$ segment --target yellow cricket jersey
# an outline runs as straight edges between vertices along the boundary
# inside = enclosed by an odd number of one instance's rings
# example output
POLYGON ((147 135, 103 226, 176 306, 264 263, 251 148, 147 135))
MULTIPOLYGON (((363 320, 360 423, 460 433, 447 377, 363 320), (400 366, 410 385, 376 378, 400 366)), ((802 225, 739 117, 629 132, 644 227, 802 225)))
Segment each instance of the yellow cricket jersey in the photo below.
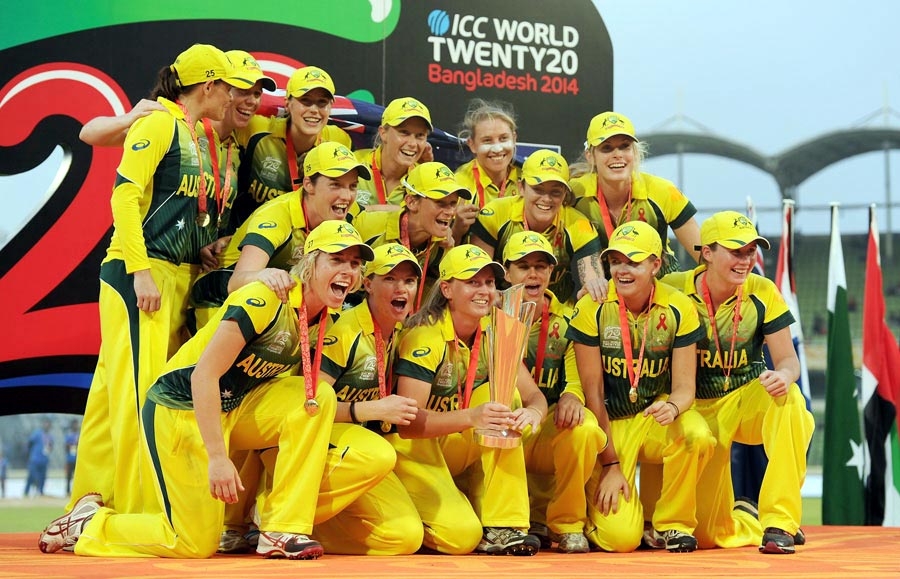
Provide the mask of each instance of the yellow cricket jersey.
MULTIPOLYGON (((485 171, 479 166, 479 182, 476 183, 473 169, 478 163, 476 158, 458 167, 455 172, 456 180, 473 194, 472 202, 476 204, 481 209, 488 203, 500 197, 500 188, 495 185, 485 171), (483 190, 483 202, 478 192, 483 190)), ((518 166, 512 165, 505 184, 503 197, 518 196, 518 182, 520 178, 520 170, 518 166)))
MULTIPOLYGON (((399 338, 395 371, 397 376, 406 376, 429 383, 433 386, 426 407, 427 411, 451 411, 460 409, 459 390, 464 387, 471 352, 465 343, 457 339, 449 309, 445 311, 443 317, 434 324, 415 327, 403 330, 399 338)), ((487 350, 488 346, 484 331, 488 323, 486 316, 482 321, 482 336, 476 371, 473 384, 473 390, 488 381, 487 350)))
POLYGON ((223 254, 222 261, 225 267, 231 267, 238 261, 241 249, 247 245, 258 247, 270 257, 268 267, 279 268, 289 270, 295 261, 293 257, 296 249, 304 245, 307 235, 307 225, 303 209, 301 189, 278 197, 267 202, 260 207, 237 229, 223 254))
POLYGON ((564 392, 572 393, 584 404, 584 397, 575 361, 574 348, 570 340, 566 336, 569 324, 568 318, 571 316, 573 309, 559 301, 551 291, 547 290, 545 296, 549 298, 547 336, 544 348, 544 356, 539 375, 536 367, 542 320, 542 309, 540 305, 535 311, 528 337, 528 344, 524 363, 531 371, 533 377, 547 400, 548 405, 556 403, 564 392))
POLYGON ((219 210, 214 197, 215 186, 210 159, 210 146, 203 131, 198 132, 199 152, 193 141, 183 113, 175 103, 161 97, 157 100, 165 107, 166 111, 156 111, 136 121, 128 132, 111 199, 114 230, 105 260, 124 259, 127 273, 150 268, 149 257, 176 263, 200 264, 199 250, 217 239, 216 225, 219 210), (200 168, 202 164, 206 186, 210 224, 204 228, 197 224, 200 168))
POLYGON ((700 289, 696 287, 696 278, 707 268, 704 264, 691 271, 668 274, 662 280, 686 294, 694 304, 707 331, 698 344, 697 391, 696 395, 698 399, 718 398, 756 379, 766 368, 762 352, 765 336, 789 326, 795 321, 777 287, 771 280, 753 273, 749 274, 743 285, 742 303, 738 304, 736 294, 721 304, 715 314, 715 322, 719 339, 718 349, 713 336, 707 307, 700 289), (739 321, 733 354, 731 348, 735 307, 739 308, 739 321), (731 369, 728 388, 725 388, 725 370, 731 369))
POLYGON ((632 403, 629 398, 630 385, 619 314, 619 304, 614 281, 610 282, 606 300, 598 305, 588 294, 577 302, 567 335, 573 341, 600 349, 603 372, 603 381, 606 407, 611 419, 630 417, 644 410, 661 394, 671 392, 671 365, 673 349, 697 343, 705 336, 696 309, 690 299, 674 288, 654 279, 655 289, 650 309, 636 316, 627 311, 635 374, 639 376, 636 402, 632 403), (638 367, 641 345, 645 343, 643 363, 638 367))
MULTIPOLYGON (((549 289, 562 300, 567 302, 574 299, 578 288, 575 281, 578 277, 576 269, 578 260, 601 252, 601 247, 597 232, 585 216, 575 209, 563 205, 554 225, 541 233, 550 243, 558 261, 551 278, 549 289)), ((479 213, 477 219, 470 229, 470 235, 478 237, 494 249, 494 257, 498 259, 502 258, 504 247, 512 234, 525 230, 524 215, 524 198, 517 196, 498 199, 486 205, 479 213)))
MULTIPOLYGON (((630 212, 628 206, 622 211, 617 222, 612 224, 614 228, 630 220, 645 221, 656 229, 662 240, 668 241, 669 228, 678 229, 696 214, 696 209, 688 199, 673 182, 657 176, 646 173, 633 174, 630 212)), ((597 197, 597 173, 591 172, 574 179, 569 183, 576 199, 575 207, 588 218, 598 231, 602 247, 608 247, 608 239, 597 197)), ((665 273, 678 270, 678 263, 670 247, 666 242, 667 251, 660 277, 665 273)))
MULTIPOLYGON (((288 371, 301 360, 297 310, 302 304, 302 289, 299 283, 290 292, 289 305, 283 304, 274 293, 261 282, 253 282, 233 292, 211 320, 180 348, 167 364, 165 369, 148 392, 147 398, 162 406, 179 409, 193 409, 191 390, 191 374, 218 327, 226 319, 237 323, 246 343, 219 382, 222 410, 226 412, 237 407, 246 394, 265 380, 288 371)), ((311 340, 315 339, 311 328, 311 340)))
MULTIPOLYGON (((381 160, 382 150, 380 146, 374 149, 363 149, 354 152, 358 161, 366 166, 372 175, 372 179, 364 179, 360 177, 358 184, 357 197, 356 202, 358 206, 353 209, 354 220, 360 211, 364 210, 367 205, 380 203, 374 179, 374 171, 372 171, 373 160, 380 167, 384 167, 381 160)), ((391 191, 385 191, 386 203, 400 205, 406 194, 406 189, 401 185, 399 185, 391 191)))
MULTIPOLYGON (((389 243, 403 243, 401 238, 400 223, 403 213, 405 209, 390 211, 363 211, 353 220, 353 224, 359 233, 364 242, 374 248, 389 243)), ((439 278, 439 264, 445 252, 444 248, 437 243, 433 243, 430 252, 427 252, 428 246, 416 248, 407 248, 412 251, 421 267, 425 269, 426 255, 428 258, 428 266, 425 275, 426 283, 431 284, 439 278)))

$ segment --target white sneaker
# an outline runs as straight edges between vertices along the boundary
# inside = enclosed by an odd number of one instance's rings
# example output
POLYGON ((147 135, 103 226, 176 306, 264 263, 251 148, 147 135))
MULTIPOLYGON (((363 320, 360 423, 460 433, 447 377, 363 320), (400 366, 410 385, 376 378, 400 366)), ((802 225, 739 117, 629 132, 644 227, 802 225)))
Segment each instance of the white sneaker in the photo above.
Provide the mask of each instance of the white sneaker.
POLYGON ((321 544, 305 535, 289 533, 260 531, 256 552, 267 558, 308 559, 316 559, 324 554, 324 550, 321 544))
POLYGON ((97 493, 88 493, 80 498, 74 505, 71 511, 51 522, 43 531, 40 536, 39 543, 40 550, 45 553, 51 553, 61 550, 72 551, 81 533, 86 525, 103 504, 101 495, 97 493))

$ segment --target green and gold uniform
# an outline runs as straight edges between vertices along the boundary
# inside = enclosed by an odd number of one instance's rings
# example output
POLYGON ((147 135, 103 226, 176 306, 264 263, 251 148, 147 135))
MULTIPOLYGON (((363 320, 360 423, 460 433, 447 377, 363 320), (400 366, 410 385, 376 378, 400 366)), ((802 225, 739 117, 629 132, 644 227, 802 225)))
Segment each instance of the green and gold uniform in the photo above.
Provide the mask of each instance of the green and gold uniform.
MULTIPOLYGON (((674 253, 668 243, 668 228, 678 229, 690 220, 696 213, 696 208, 672 181, 646 173, 634 173, 632 182, 631 203, 623 209, 619 216, 618 222, 612 224, 614 228, 628 221, 635 220, 645 221, 656 229, 666 246, 666 251, 663 257, 663 265, 657 277, 679 270, 679 265, 674 253)), ((591 172, 574 179, 570 183, 576 201, 574 206, 589 219, 598 231, 602 247, 606 248, 609 243, 597 197, 597 173, 591 172)))
MULTIPOLYGON (((282 117, 267 117, 255 115, 247 127, 239 131, 239 141, 246 144, 240 179, 240 194, 235 203, 230 231, 234 231, 259 207, 268 201, 300 187, 300 183, 293 184, 287 156, 286 139, 288 134, 290 118, 282 117)), ((317 138, 316 145, 330 141, 340 142, 349 148, 353 145, 348 134, 335 125, 325 125, 317 138)), ((302 161, 298 161, 298 176, 302 176, 302 161)), ((296 151, 298 158, 307 151, 296 151)))
POLYGON ((500 189, 493 182, 484 169, 480 167, 476 159, 472 160, 458 167, 455 172, 456 180, 463 186, 473 193, 473 202, 481 209, 488 203, 496 199, 514 196, 518 195, 518 182, 520 178, 520 168, 512 164, 501 195, 500 189), (478 165, 479 178, 477 184, 473 169, 478 165))
MULTIPOLYGON (((601 252, 600 242, 596 231, 587 218, 574 208, 562 206, 554 223, 546 230, 541 232, 551 245, 558 264, 554 269, 549 288, 563 303, 573 303, 578 289, 575 279, 580 279, 576 270, 578 260, 601 252)), ((498 199, 486 205, 479 213, 477 219, 470 229, 470 235, 477 237, 492 247, 494 256, 502 256, 505 245, 512 234, 526 230, 524 215, 524 198, 517 196, 498 199)))
MULTIPOLYGON (((406 208, 400 210, 388 211, 363 211, 353 220, 353 224, 359 233, 364 242, 374 248, 389 243, 398 243, 404 245, 401 233, 400 221, 406 208)), ((415 248, 407 247, 412 251, 424 273, 422 281, 424 287, 421 292, 423 296, 427 295, 430 289, 439 278, 439 264, 447 250, 435 240, 423 247, 415 248)))
MULTIPOLYGON (((475 440, 473 428, 461 432, 430 439, 402 439, 396 434, 387 435, 398 453, 395 471, 415 504, 425 528, 424 545, 441 553, 466 554, 474 550, 480 542, 484 527, 510 527, 527 529, 529 525, 529 507, 526 474, 522 447, 499 449, 481 446, 475 440), (457 487, 454 477, 460 477, 468 483, 468 496, 457 487)), ((432 388, 426 407, 429 411, 442 412, 460 409, 459 391, 465 382, 470 355, 470 349, 456 337, 450 313, 448 309, 436 324, 410 328, 400 335, 395 374, 430 383, 432 388)), ((483 333, 470 406, 471 408, 490 400, 487 367, 487 343, 483 333)), ((487 322, 486 318, 482 322, 483 329, 487 322)))
MULTIPOLYGON (((704 335, 695 307, 688 298, 673 288, 654 280, 655 289, 649 310, 636 316, 627 310, 635 373, 639 377, 636 402, 632 403, 629 397, 630 384, 619 316, 619 303, 614 282, 610 282, 606 300, 599 305, 587 294, 577 304, 567 334, 573 341, 599 349, 603 371, 603 389, 612 437, 622 472, 630 486, 631 496, 627 502, 620 496, 618 511, 604 516, 590 500, 587 513, 591 522, 587 537, 604 551, 631 552, 640 545, 644 524, 643 509, 634 483, 637 462, 662 464, 662 490, 652 518, 656 530, 677 530, 691 535, 696 525, 697 479, 712 454, 715 442, 703 418, 693 409, 683 409, 673 424, 662 426, 651 416, 644 416, 643 411, 655 401, 666 399, 671 391, 673 349, 695 345, 704 335), (642 343, 644 348, 643 360, 638 368, 642 343)), ((588 496, 593 497, 599 484, 602 466, 597 464, 588 487, 588 496)))
MULTIPOLYGON (((371 555, 413 554, 421 547, 423 535, 423 527, 416 508, 393 469, 396 461, 396 451, 382 435, 380 420, 362 424, 336 423, 332 428, 330 458, 323 485, 348 492, 319 501, 315 530, 316 538, 329 553, 371 555), (331 516, 324 519, 323 502, 329 507, 331 516)), ((322 363, 322 372, 332 377, 338 402, 360 402, 380 399, 380 394, 373 320, 367 300, 361 304, 343 312, 324 340, 322 363)), ((393 338, 385 344, 386 384, 390 388, 392 343, 397 337, 395 328, 393 338)))
POLYGON ((155 504, 146 506, 141 514, 123 514, 107 507, 101 508, 83 531, 75 548, 79 555, 128 557, 147 556, 194 558, 210 557, 217 549, 224 516, 223 504, 210 495, 207 453, 193 409, 190 376, 221 323, 236 322, 247 343, 219 381, 222 432, 229 451, 279 447, 271 492, 260 511, 262 530, 311 534, 316 504, 308 499, 318 493, 328 453, 328 440, 336 408, 335 394, 327 383, 319 382, 316 397, 321 412, 312 417, 303 409, 306 397, 303 378, 278 376, 300 360, 301 354, 296 307, 302 306, 302 291, 299 283, 291 292, 286 306, 261 282, 252 283, 233 293, 211 322, 177 351, 148 393, 142 412, 144 441, 140 457, 152 466, 153 478, 144 482, 155 494, 155 504))
POLYGON ((122 512, 141 512, 143 505, 142 478, 151 474, 140 472, 140 462, 132 446, 140 440, 140 410, 147 390, 181 344, 180 330, 184 324, 189 289, 200 270, 199 249, 215 240, 218 215, 207 137, 199 130, 199 152, 192 138, 182 110, 170 100, 157 99, 167 110, 154 112, 134 122, 126 138, 111 200, 114 230, 108 252, 101 265, 99 306, 102 343, 88 399, 82 431, 82 445, 74 476, 71 504, 85 493, 100 492, 107 504, 122 512), (134 271, 149 270, 161 297, 159 310, 148 314, 137 307, 134 271), (201 163, 206 183, 210 224, 204 228, 197 225, 199 180, 201 163))
POLYGON ((593 413, 585 407, 583 424, 570 428, 558 429, 554 417, 560 397, 566 393, 574 395, 583 405, 584 397, 575 361, 574 347, 566 335, 571 308, 562 303, 547 289, 547 327, 541 371, 536 369, 542 323, 542 309, 536 310, 529 334, 525 363, 548 402, 548 412, 538 432, 529 431, 524 437, 524 449, 531 501, 531 521, 546 524, 556 534, 582 533, 585 527, 587 507, 584 489, 591 475, 598 454, 606 445, 606 436, 593 413))
MULTIPOLYGON (((768 394, 759 381, 759 376, 766 368, 762 353, 765 336, 790 326, 794 319, 776 286, 769 279, 750 273, 742 286, 743 298, 738 305, 736 294, 721 304, 714 315, 721 351, 709 329, 698 345, 697 394, 695 407, 708 423, 717 441, 716 451, 698 483, 705 491, 698 499, 697 513, 699 522, 696 535, 700 547, 735 547, 759 544, 764 529, 773 526, 794 535, 799 528, 801 517, 801 489, 806 473, 806 454, 814 429, 814 420, 797 385, 792 383, 786 395, 776 398, 768 394), (768 463, 760 491, 759 521, 732 507, 734 502, 730 460, 731 446, 735 441, 751 445, 763 444, 768 458, 768 463), (739 308, 739 320, 733 354, 731 343, 735 307, 739 308), (727 389, 726 373, 730 369, 727 389)), ((696 283, 697 277, 707 269, 702 265, 691 271, 669 274, 663 280, 684 292, 694 303, 708 329, 711 323, 703 297, 696 283)))
MULTIPOLYGON (((354 226, 357 215, 367 206, 380 203, 374 179, 375 173, 372 169, 373 161, 380 167, 384 167, 381 160, 382 152, 381 146, 374 149, 363 149, 355 152, 357 159, 368 168, 373 178, 368 180, 360 177, 358 184, 356 206, 351 209, 354 217, 354 226)), ((385 191, 385 202, 389 204, 400 205, 406 196, 406 189, 401 184, 391 191, 385 191)))

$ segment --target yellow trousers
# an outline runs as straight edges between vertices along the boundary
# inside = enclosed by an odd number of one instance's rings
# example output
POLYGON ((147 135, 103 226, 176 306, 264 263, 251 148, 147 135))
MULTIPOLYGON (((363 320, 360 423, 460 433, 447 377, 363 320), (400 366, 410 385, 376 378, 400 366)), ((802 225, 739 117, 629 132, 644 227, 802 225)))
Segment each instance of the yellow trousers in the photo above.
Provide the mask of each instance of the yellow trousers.
POLYGON ((182 331, 189 289, 199 271, 199 267, 186 264, 178 266, 163 260, 151 259, 151 272, 161 295, 160 310, 150 314, 138 310, 134 290, 134 276, 126 274, 123 260, 111 260, 102 264, 99 300, 101 335, 102 339, 98 362, 91 384, 82 425, 78 458, 73 476, 72 493, 67 509, 71 509, 75 501, 86 493, 100 492, 106 504, 120 512, 142 512, 145 497, 143 490, 151 487, 152 473, 141 469, 140 453, 134 450, 141 446, 140 411, 149 388, 162 371, 167 361, 183 343, 182 331))
POLYGON ((558 429, 553 419, 556 407, 555 403, 550 407, 538 433, 528 432, 524 438, 524 449, 531 505, 531 521, 546 524, 553 533, 583 533, 587 519, 587 506, 585 487, 594 469, 598 454, 606 447, 607 438, 592 412, 586 409, 583 423, 573 428, 558 429))
POLYGON ((797 384, 792 384, 787 394, 776 398, 769 395, 758 379, 720 398, 697 400, 695 407, 707 422, 717 441, 717 447, 709 464, 701 476, 699 485, 704 491, 700 494, 697 508, 698 524, 696 536, 700 547, 737 547, 760 544, 764 528, 775 527, 794 535, 799 528, 802 513, 801 490, 806 474, 806 454, 815 426, 813 417, 806 407, 804 398, 797 384), (731 470, 731 446, 734 441, 752 445, 762 444, 769 460, 760 491, 758 521, 742 512, 733 510, 734 497, 731 470))
POLYGON ((620 495, 617 512, 604 515, 595 506, 594 499, 602 471, 602 465, 598 463, 588 484, 588 515, 590 522, 587 534, 590 541, 605 551, 616 552, 631 552, 639 546, 643 534, 644 520, 643 509, 635 484, 637 462, 662 464, 662 483, 660 497, 656 504, 652 520, 654 528, 660 531, 674 529, 692 535, 697 524, 697 481, 713 454, 715 441, 706 423, 697 411, 688 408, 670 425, 662 426, 652 417, 641 414, 611 421, 611 431, 621 469, 630 487, 630 498, 627 502, 620 495))
MULTIPOLYGON (((143 512, 134 514, 120 513, 106 507, 100 509, 85 528, 76 545, 78 555, 113 557, 143 557, 202 558, 211 556, 217 550, 224 517, 223 503, 210 496, 207 453, 193 411, 169 409, 148 401, 143 409, 144 431, 148 443, 142 455, 157 475, 152 485, 156 495, 155 505, 146 505, 143 512)), ((316 398, 321 410, 315 417, 309 416, 303 407, 305 395, 302 377, 273 378, 251 391, 235 410, 222 414, 222 429, 229 449, 243 450, 278 446, 280 450, 273 477, 271 494, 259 510, 261 530, 308 534, 312 532, 318 492, 328 453, 328 441, 336 409, 334 389, 320 382, 316 398)))

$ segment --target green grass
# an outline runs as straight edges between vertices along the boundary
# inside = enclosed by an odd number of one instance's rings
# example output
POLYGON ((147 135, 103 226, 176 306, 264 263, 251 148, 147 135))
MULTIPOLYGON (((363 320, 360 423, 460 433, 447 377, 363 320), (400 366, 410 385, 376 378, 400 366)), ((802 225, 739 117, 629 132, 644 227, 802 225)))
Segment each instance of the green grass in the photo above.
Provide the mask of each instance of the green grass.
POLYGON ((63 513, 64 505, 54 506, 41 505, 27 506, 10 506, 2 505, 0 509, 0 533, 23 532, 41 532, 49 522, 63 513))
MULTIPOLYGON (((10 506, 2 505, 0 509, 0 533, 23 532, 39 532, 43 530, 47 523, 62 513, 62 506, 54 506, 38 505, 30 506, 10 506)), ((807 526, 814 526, 821 525, 821 498, 803 498, 803 516, 802 525, 807 526)))

